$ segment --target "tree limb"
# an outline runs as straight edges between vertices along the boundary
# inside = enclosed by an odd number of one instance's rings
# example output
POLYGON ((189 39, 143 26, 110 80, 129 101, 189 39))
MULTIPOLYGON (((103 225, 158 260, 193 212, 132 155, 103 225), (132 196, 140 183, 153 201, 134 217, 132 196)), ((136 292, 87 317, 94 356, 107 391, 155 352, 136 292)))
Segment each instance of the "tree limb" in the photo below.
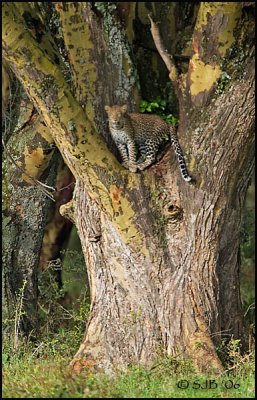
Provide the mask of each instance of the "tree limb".
POLYGON ((169 54, 167 50, 165 48, 161 37, 159 29, 157 25, 152 19, 149 13, 148 17, 151 23, 151 33, 156 47, 168 70, 169 72, 169 76, 172 82, 176 84, 178 83, 178 72, 176 67, 175 64, 173 56, 169 54))
POLYGON ((129 184, 131 188, 137 188, 140 183, 140 177, 123 169, 115 157, 109 150, 104 140, 96 130, 94 125, 72 94, 69 86, 65 80, 59 67, 47 55, 41 47, 24 27, 24 22, 16 10, 13 3, 3 3, 3 12, 5 16, 3 20, 3 53, 5 58, 10 64, 13 71, 25 89, 36 108, 40 110, 42 117, 49 128, 53 138, 71 172, 76 178, 81 180, 87 189, 88 194, 112 220, 127 241, 132 240, 137 237, 139 242, 143 241, 143 236, 133 220, 134 213, 133 208, 135 200, 128 200, 125 195, 125 187, 129 184), (72 145, 68 139, 69 127, 72 127, 78 141, 78 145, 72 145), (116 198, 116 191, 121 191, 118 204, 116 198), (125 211, 131 218, 123 218, 125 211))

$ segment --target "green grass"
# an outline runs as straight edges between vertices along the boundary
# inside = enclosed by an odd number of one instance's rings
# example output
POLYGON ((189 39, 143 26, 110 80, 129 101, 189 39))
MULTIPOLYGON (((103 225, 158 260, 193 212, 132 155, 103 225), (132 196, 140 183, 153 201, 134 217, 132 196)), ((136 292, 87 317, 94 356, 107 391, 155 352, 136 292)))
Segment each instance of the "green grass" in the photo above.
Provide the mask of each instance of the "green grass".
POLYGON ((163 373, 154 374, 150 371, 141 367, 130 368, 128 372, 118 374, 116 378, 111 378, 106 375, 93 373, 86 371, 78 375, 72 375, 68 366, 70 359, 63 357, 56 358, 52 357, 45 359, 28 359, 4 364, 3 371, 3 398, 83 398, 87 397, 96 398, 196 398, 254 398, 254 378, 253 374, 243 377, 225 376, 220 378, 201 376, 197 376, 193 374, 185 375, 174 375, 167 372, 163 373), (190 387, 186 389, 179 389, 178 385, 181 379, 188 381, 190 387), (209 383, 211 379, 216 381, 217 386, 213 383, 211 388, 206 389, 198 388, 200 384, 204 386, 209 383), (239 387, 226 389, 224 385, 227 382, 228 387, 239 384, 239 387))
POLYGON ((253 357, 248 357, 240 366, 234 375, 226 374, 220 377, 195 374, 190 362, 167 357, 162 358, 150 368, 145 368, 141 366, 131 366, 127 372, 117 372, 115 376, 111 377, 87 368, 78 375, 73 374, 69 366, 69 362, 77 349, 71 346, 72 338, 76 331, 63 331, 47 342, 41 341, 34 350, 31 344, 21 343, 20 351, 7 354, 7 342, 4 346, 3 357, 3 398, 143 398, 250 398, 254 398, 254 364, 253 357), (180 380, 188 381, 188 388, 183 389, 178 387, 180 380), (215 380, 212 385, 204 389, 205 384, 210 385, 210 380, 215 380))

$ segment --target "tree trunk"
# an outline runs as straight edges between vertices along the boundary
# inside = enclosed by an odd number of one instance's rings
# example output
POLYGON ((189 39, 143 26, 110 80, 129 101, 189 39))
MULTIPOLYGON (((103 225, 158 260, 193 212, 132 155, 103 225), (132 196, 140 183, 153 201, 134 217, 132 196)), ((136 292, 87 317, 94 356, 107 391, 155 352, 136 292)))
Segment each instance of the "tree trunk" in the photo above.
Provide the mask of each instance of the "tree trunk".
MULTIPOLYGON (((196 182, 195 186, 189 186, 180 179, 174 180, 175 173, 174 157, 168 153, 160 163, 143 174, 137 191, 118 185, 110 193, 122 214, 120 197, 125 191, 133 205, 133 217, 144 239, 137 237, 127 241, 112 225, 110 221, 89 199, 82 185, 77 187, 74 218, 77 222, 88 269, 92 300, 91 313, 85 338, 73 361, 75 369, 83 364, 80 359, 99 363, 107 369, 114 365, 125 366, 133 362, 150 363, 156 356, 160 347, 170 355, 185 353, 192 357, 199 369, 221 370, 222 366, 216 354, 214 345, 219 343, 222 338, 242 338, 243 332, 239 286, 239 232, 242 207, 253 164, 254 98, 254 70, 251 45, 245 52, 245 69, 244 80, 234 76, 231 86, 219 96, 215 96, 213 84, 221 74, 208 57, 209 48, 202 38, 205 27, 203 20, 209 11, 208 6, 201 6, 193 40, 199 52, 193 55, 187 76, 181 76, 181 80, 185 79, 185 87, 175 80, 180 109, 180 135, 186 137, 192 156, 189 168, 194 170, 196 182), (209 74, 208 84, 200 74, 209 74), (200 59, 199 54, 205 54, 204 64, 200 59)), ((221 31, 231 45, 235 40, 226 31, 235 26, 240 13, 240 7, 234 3, 230 10, 220 5, 214 11, 208 27, 209 39, 215 41, 221 31), (218 21, 225 15, 228 20, 226 28, 219 26, 218 21)), ((210 54, 220 58, 224 55, 223 44, 210 54)), ((125 207, 123 218, 130 219, 125 207)))
MULTIPOLYGON (((51 139, 44 124, 40 121, 40 117, 35 115, 29 120, 25 119, 25 126, 22 130, 14 129, 15 135, 11 137, 5 148, 7 152, 3 167, 3 180, 4 184, 3 195, 3 271, 4 293, 4 310, 8 310, 9 318, 13 319, 21 301, 23 305, 21 314, 17 323, 19 333, 35 338, 38 327, 37 307, 38 291, 38 267, 41 247, 49 210, 53 203, 45 194, 45 190, 35 183, 40 180, 49 186, 53 186, 55 182, 58 157, 53 147, 51 149, 51 139), (24 290, 22 295, 21 290, 24 285, 24 290)), ((29 105, 28 100, 24 104, 29 105)))
MULTIPOLYGON (((75 83, 72 91, 51 57, 45 57, 42 48, 25 33, 19 15, 11 5, 3 7, 7 10, 3 45, 5 57, 24 86, 29 82, 28 94, 40 110, 64 159, 76 178, 76 186, 73 201, 61 207, 61 213, 73 221, 77 226, 88 270, 91 295, 91 311, 84 340, 73 361, 74 368, 79 369, 84 365, 95 365, 109 371, 115 366, 122 368, 133 362, 148 364, 162 351, 170 355, 192 356, 198 369, 222 370, 222 365, 215 351, 215 344, 225 335, 242 337, 242 322, 240 306, 238 269, 239 229, 242 207, 253 162, 254 82, 254 27, 251 11, 242 11, 241 3, 201 3, 195 24, 188 71, 176 67, 173 56, 168 54, 160 39, 158 31, 152 20, 151 27, 154 41, 166 64, 178 101, 180 121, 178 134, 195 183, 189 185, 180 178, 173 150, 169 149, 162 160, 141 173, 133 174, 122 168, 104 143, 103 136, 112 150, 113 146, 106 132, 105 104, 129 102, 132 110, 137 102, 137 92, 135 88, 135 69, 129 50, 129 43, 119 20, 121 16, 113 3, 58 3, 57 7, 63 26, 64 40, 70 49, 70 59, 75 83), (78 42, 83 31, 84 44, 79 48, 80 58, 71 45, 78 42), (15 20, 16 31, 11 37, 9 26, 15 20)), ((128 38, 132 28, 131 19, 139 6, 124 3, 132 17, 123 22, 128 38)))

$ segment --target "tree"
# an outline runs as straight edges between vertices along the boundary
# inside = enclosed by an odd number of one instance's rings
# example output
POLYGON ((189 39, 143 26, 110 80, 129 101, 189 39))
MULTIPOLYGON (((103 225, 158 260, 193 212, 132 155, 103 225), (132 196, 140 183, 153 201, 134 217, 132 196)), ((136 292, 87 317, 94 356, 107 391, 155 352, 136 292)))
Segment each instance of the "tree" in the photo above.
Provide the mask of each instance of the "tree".
MULTIPOLYGON (((34 22, 29 9, 34 3, 3 3, 3 55, 9 66, 21 83, 40 114, 63 158, 77 180, 72 201, 61 207, 61 213, 74 222, 78 230, 88 271, 91 296, 91 309, 84 340, 73 361, 74 369, 90 363, 108 370, 114 366, 125 367, 132 362, 150 363, 161 349, 169 355, 180 353, 192 357, 198 368, 223 368, 214 348, 224 333, 242 339, 243 331, 239 287, 239 231, 242 208, 253 164, 254 118, 254 29, 252 3, 155 3, 153 7, 151 27, 156 46, 166 64, 176 97, 179 114, 178 135, 184 151, 188 156, 188 168, 195 181, 193 185, 186 184, 180 177, 172 149, 168 150, 160 161, 145 171, 135 174, 123 169, 109 136, 104 108, 105 104, 128 104, 131 110, 138 106, 139 94, 137 83, 137 71, 131 50, 132 42, 142 41, 142 25, 149 31, 149 3, 56 3, 55 27, 60 22, 70 67, 69 80, 64 78, 62 63, 57 62, 54 52, 47 51, 51 42, 41 41, 44 27, 39 21, 43 9, 33 10, 38 16, 34 22), (159 17, 161 21, 160 34, 155 22, 159 17)), ((151 87, 151 81, 144 82, 143 86, 151 87)), ((138 63, 144 65, 138 51, 138 63)))

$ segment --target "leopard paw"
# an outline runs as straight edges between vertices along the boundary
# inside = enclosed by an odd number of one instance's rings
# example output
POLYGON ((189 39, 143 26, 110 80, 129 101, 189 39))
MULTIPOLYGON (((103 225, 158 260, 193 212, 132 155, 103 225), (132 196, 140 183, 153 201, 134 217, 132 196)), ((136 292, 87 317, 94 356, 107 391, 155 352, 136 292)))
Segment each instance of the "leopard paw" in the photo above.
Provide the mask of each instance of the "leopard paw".
POLYGON ((124 162, 121 164, 124 168, 129 169, 129 165, 128 162, 124 162))
POLYGON ((138 164, 137 167, 140 171, 144 170, 145 168, 146 167, 142 164, 138 164))
POLYGON ((135 172, 133 173, 137 172, 137 169, 138 167, 134 165, 130 165, 129 168, 130 172, 135 172))

